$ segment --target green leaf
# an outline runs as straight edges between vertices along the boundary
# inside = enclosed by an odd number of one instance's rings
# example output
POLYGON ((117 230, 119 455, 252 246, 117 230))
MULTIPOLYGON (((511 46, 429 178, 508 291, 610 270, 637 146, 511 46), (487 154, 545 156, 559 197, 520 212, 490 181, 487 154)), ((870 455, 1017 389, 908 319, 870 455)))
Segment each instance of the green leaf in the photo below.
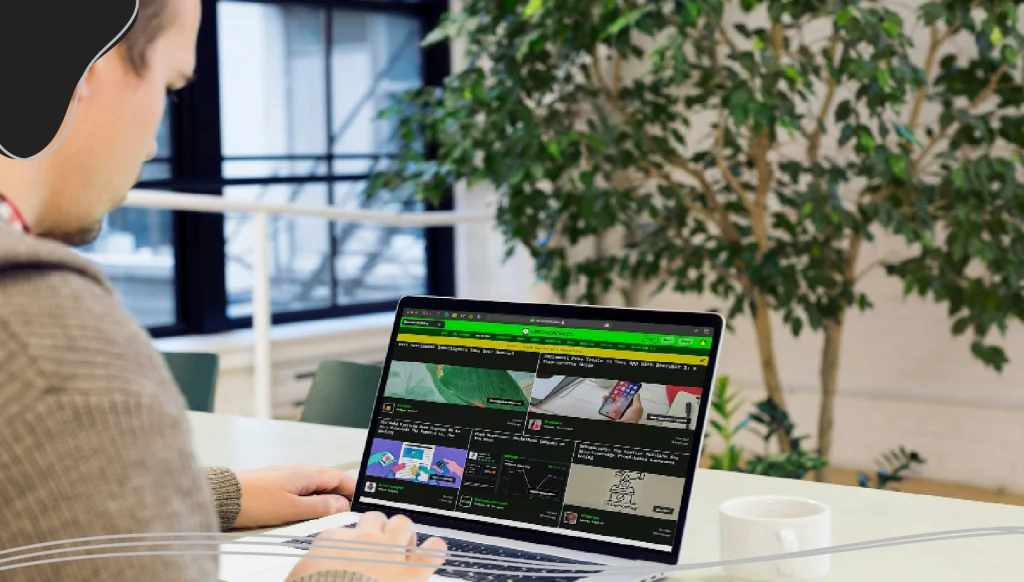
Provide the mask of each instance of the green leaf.
POLYGON ((891 84, 891 74, 889 70, 884 68, 880 68, 876 74, 876 78, 879 84, 884 89, 888 89, 891 84))
POLYGON ((993 45, 997 45, 1001 43, 1003 39, 1003 35, 1002 31, 1000 27, 996 26, 992 31, 989 38, 993 45))
POLYGON ((965 184, 966 179, 966 175, 965 171, 963 167, 958 167, 953 170, 952 175, 952 179, 954 186, 958 188, 962 188, 965 184))
POLYGON ((1005 44, 1001 50, 1001 58, 1004 63, 1010 67, 1016 67, 1019 54, 1018 48, 1010 44, 1005 44))
POLYGON ((543 6, 544 0, 530 0, 526 6, 523 12, 523 17, 529 18, 539 11, 543 6))
POLYGON ((905 158, 901 156, 893 156, 889 158, 889 165, 894 174, 899 178, 905 178, 907 162, 905 158))
POLYGON ((854 136, 854 130, 853 126, 849 124, 845 124, 841 129, 840 134, 839 144, 841 147, 846 145, 854 136))
POLYGON ((894 124, 894 128, 899 136, 914 144, 920 145, 921 143, 913 131, 906 126, 901 124, 894 124))
POLYGON ((747 428, 749 424, 751 419, 747 417, 737 424, 735 428, 734 427, 734 432, 739 432, 747 428))
POLYGON ((634 24, 648 12, 652 10, 654 6, 646 5, 641 8, 633 10, 621 16, 610 25, 601 36, 602 40, 616 35, 628 26, 634 24))
POLYGON ((421 43, 424 46, 430 46, 446 40, 449 38, 450 34, 449 30, 444 25, 436 28, 427 34, 421 43))
POLYGON ((971 323, 970 319, 966 317, 963 317, 956 320, 952 328, 953 335, 959 336, 966 332, 971 323))
POLYGON ((849 8, 845 8, 836 13, 836 24, 840 27, 845 26, 852 16, 852 10, 849 8))
POLYGON ((431 378, 441 397, 448 403, 506 410, 524 410, 528 402, 522 388, 507 371, 449 366, 425 365, 431 378), (520 401, 519 405, 490 404, 490 399, 520 401))
POLYGON ((723 424, 717 420, 711 418, 710 423, 717 434, 723 435, 727 434, 727 430, 723 424))
POLYGON ((561 149, 559 145, 556 141, 548 141, 546 144, 548 151, 555 160, 561 160, 562 156, 561 153, 561 149))
POLYGON ((700 15, 700 8, 696 2, 685 2, 686 9, 688 14, 692 20, 696 20, 700 15))
POLYGON ((853 108, 849 100, 844 100, 837 106, 835 113, 835 121, 838 123, 842 123, 848 120, 851 116, 853 112, 853 108))
POLYGON ((859 296, 857 303, 858 307, 861 311, 865 311, 873 306, 867 296, 863 294, 859 296))
POLYGON ((925 25, 930 26, 945 18, 946 10, 944 6, 938 2, 930 2, 920 7, 920 12, 925 25))

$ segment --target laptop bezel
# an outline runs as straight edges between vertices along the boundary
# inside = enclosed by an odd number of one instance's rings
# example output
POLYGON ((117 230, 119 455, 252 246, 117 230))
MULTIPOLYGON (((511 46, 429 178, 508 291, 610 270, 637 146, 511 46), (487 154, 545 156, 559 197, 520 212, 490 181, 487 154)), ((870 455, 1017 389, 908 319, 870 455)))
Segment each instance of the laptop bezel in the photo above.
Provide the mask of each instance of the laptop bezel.
POLYGON ((400 300, 378 386, 353 501, 353 510, 360 512, 376 511, 389 515, 403 514, 424 525, 537 544, 619 558, 667 564, 677 564, 685 534, 694 478, 698 468, 717 369, 725 323, 724 318, 718 313, 669 311, 599 306, 504 302, 419 296, 408 296, 400 300), (435 514, 428 508, 421 510, 400 509, 360 501, 366 478, 366 465, 381 418, 380 404, 384 391, 399 333, 401 316, 407 309, 473 313, 472 312, 585 320, 705 327, 713 330, 712 345, 708 366, 711 373, 707 374, 703 388, 706 397, 701 398, 694 437, 698 440, 690 459, 677 521, 678 526, 671 550, 656 550, 600 540, 532 530, 525 523, 523 528, 435 514))

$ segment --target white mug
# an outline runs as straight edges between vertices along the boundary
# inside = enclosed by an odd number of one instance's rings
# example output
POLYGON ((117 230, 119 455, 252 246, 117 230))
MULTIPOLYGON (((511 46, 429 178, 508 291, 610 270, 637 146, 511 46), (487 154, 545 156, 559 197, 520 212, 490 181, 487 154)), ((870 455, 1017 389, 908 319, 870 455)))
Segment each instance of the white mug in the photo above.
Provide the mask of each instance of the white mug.
MULTIPOLYGON (((728 500, 719 507, 722 560, 730 560, 757 557, 823 548, 831 545, 831 512, 827 505, 808 499, 778 496, 757 496, 728 500)), ((732 565, 724 568, 726 574, 736 578, 771 582, 820 579, 830 570, 830 555, 732 565)))

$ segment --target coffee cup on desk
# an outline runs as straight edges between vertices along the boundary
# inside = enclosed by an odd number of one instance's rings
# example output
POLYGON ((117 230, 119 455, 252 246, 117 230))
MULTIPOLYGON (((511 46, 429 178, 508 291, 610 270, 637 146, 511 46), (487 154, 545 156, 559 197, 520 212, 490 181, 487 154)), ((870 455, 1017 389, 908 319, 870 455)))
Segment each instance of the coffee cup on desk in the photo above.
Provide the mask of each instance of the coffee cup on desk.
MULTIPOLYGON (((728 500, 719 507, 722 557, 725 561, 820 549, 831 546, 831 512, 827 505, 808 499, 779 496, 756 496, 728 500)), ((731 565, 724 568, 726 574, 734 578, 767 582, 820 580, 827 574, 830 568, 830 555, 826 555, 731 565)))

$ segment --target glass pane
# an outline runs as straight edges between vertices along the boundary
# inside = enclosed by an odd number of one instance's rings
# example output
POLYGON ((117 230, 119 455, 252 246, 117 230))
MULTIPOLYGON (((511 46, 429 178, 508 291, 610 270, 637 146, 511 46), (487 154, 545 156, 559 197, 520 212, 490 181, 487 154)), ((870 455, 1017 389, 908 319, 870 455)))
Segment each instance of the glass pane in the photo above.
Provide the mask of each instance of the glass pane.
POLYGON ((149 209, 123 208, 110 213, 105 219, 103 231, 99 238, 91 244, 78 250, 104 270, 120 294, 124 305, 147 328, 176 324, 176 310, 172 216, 170 211, 149 209))
POLYGON ((156 158, 168 159, 172 157, 170 129, 170 120, 171 112, 170 107, 166 107, 158 132, 156 139, 158 148, 156 158))
POLYGON ((325 12, 315 7, 221 0, 218 4, 219 63, 221 98, 222 149, 224 156, 290 154, 324 155, 327 149, 325 12))
POLYGON ((341 10, 334 10, 332 16, 332 38, 331 57, 332 79, 332 148, 334 153, 367 154, 394 150, 389 145, 394 121, 377 120, 378 112, 388 106, 395 95, 421 85, 420 41, 422 34, 419 20, 413 17, 396 14, 378 14, 341 10))
POLYGON ((165 112, 160 124, 156 138, 157 152, 154 158, 143 165, 138 181, 143 182, 154 180, 165 180, 171 178, 173 173, 172 165, 173 155, 171 147, 170 119, 171 113, 169 106, 165 112))
MULTIPOLYGON (((406 294, 426 294, 426 244, 424 228, 379 226, 355 223, 335 224, 337 251, 335 266, 337 287, 336 300, 338 304, 348 304, 397 299, 406 294)), ((383 199, 367 202, 362 194, 365 182, 336 183, 335 190, 336 206, 394 211, 416 209, 417 205, 383 199)))
POLYGON ((139 182, 151 180, 157 180, 168 179, 172 177, 172 169, 170 161, 149 161, 144 164, 140 175, 139 182))
MULTIPOLYGON (((330 290, 329 227, 327 222, 321 218, 270 216, 270 245, 271 301, 275 312, 297 311, 328 307, 331 303, 330 290)), ((226 278, 229 318, 250 315, 252 311, 251 300, 253 280, 253 235, 251 215, 231 214, 225 217, 226 257, 226 278)), ((323 183, 285 184, 225 187, 223 195, 228 198, 280 203, 292 203, 324 206, 327 202, 327 185, 323 183)))
POLYGON ((326 176, 327 165, 326 160, 301 159, 299 160, 227 160, 222 163, 223 178, 285 178, 326 176))
POLYGON ((335 158, 333 162, 333 175, 336 177, 364 177, 371 174, 376 170, 382 170, 388 167, 393 158, 376 159, 371 157, 354 157, 341 159, 335 158))

